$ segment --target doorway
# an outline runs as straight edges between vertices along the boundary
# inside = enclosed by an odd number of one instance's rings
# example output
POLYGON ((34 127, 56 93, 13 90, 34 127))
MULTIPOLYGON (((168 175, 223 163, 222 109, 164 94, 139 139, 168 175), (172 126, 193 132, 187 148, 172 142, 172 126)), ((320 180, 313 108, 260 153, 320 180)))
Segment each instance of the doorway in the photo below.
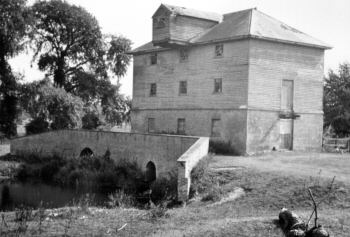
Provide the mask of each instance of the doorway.
POLYGON ((293 116, 294 85, 294 81, 292 80, 284 80, 282 81, 281 102, 281 112, 285 114, 285 117, 282 119, 280 119, 280 138, 281 140, 280 149, 283 149, 292 150, 293 146, 293 130, 294 122, 292 114, 293 116))

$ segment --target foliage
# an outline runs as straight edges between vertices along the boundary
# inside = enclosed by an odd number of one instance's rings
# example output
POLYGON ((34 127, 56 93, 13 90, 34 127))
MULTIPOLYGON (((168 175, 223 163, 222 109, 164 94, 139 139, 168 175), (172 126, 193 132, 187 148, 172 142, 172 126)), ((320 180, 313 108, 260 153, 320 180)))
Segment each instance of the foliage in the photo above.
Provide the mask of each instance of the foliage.
POLYGON ((223 194, 222 188, 217 184, 216 185, 212 185, 206 192, 202 198, 201 200, 204 201, 211 201, 215 202, 220 200, 223 194))
POLYGON ((338 73, 333 71, 334 70, 330 70, 327 77, 325 78, 324 89, 323 108, 324 106, 324 125, 329 126, 331 125, 335 132, 339 136, 345 136, 349 135, 350 131, 350 64, 345 63, 339 65, 338 73))
POLYGON ((109 201, 108 202, 108 206, 112 208, 118 207, 123 208, 127 208, 135 206, 136 201, 134 197, 133 196, 126 193, 122 190, 117 190, 117 191, 113 193, 108 196, 109 201))
POLYGON ((170 172, 167 177, 161 177, 155 180, 150 186, 151 193, 150 197, 153 203, 160 204, 162 203, 166 205, 174 200, 176 200, 177 196, 177 173, 175 172, 170 172))
POLYGON ((82 118, 82 128, 85 129, 95 129, 101 124, 99 120, 99 118, 97 114, 93 112, 87 112, 82 118))
POLYGON ((130 51, 132 42, 128 39, 121 36, 118 36, 110 35, 105 38, 110 38, 109 41, 109 47, 107 51, 107 59, 109 63, 109 66, 114 74, 118 76, 118 78, 124 76, 126 73, 128 64, 129 66, 130 60, 130 55, 126 54, 126 52, 130 51))
POLYGON ((26 0, 0 0, 0 78, 0 130, 4 132, 8 136, 16 135, 16 129, 15 120, 18 114, 17 103, 18 102, 17 95, 17 78, 13 74, 10 66, 8 62, 9 58, 14 56, 24 48, 24 40, 29 20, 28 10, 26 9, 26 0))
POLYGON ((41 117, 39 117, 34 119, 27 124, 25 125, 26 133, 27 135, 40 133, 47 132, 49 129, 49 124, 46 120, 41 117))
POLYGON ((42 126, 44 128, 45 122, 50 124, 50 128, 54 130, 69 128, 77 128, 81 127, 81 118, 83 115, 83 101, 78 97, 66 92, 64 89, 53 86, 49 80, 42 80, 42 81, 25 84, 22 89, 21 103, 23 108, 28 112, 37 124, 41 121, 43 121, 42 126))
POLYGON ((51 1, 36 1, 32 7, 32 11, 35 18, 33 29, 32 41, 34 43, 35 57, 39 56, 38 63, 39 69, 46 71, 53 76, 55 84, 66 89, 70 87, 71 83, 69 75, 71 75, 78 71, 82 70, 85 64, 97 71, 103 71, 104 66, 101 56, 103 56, 102 34, 97 20, 88 12, 84 8, 76 6, 60 0, 53 0, 51 1))
MULTIPOLYGON (((38 59, 37 61, 40 70, 46 71, 49 78, 53 78, 55 86, 62 87, 68 92, 81 98, 84 103, 86 112, 93 112, 98 115, 99 119, 98 123, 102 123, 105 121, 112 124, 119 124, 127 117, 123 115, 127 113, 128 104, 124 101, 124 97, 119 94, 119 77, 124 76, 130 61, 130 55, 125 53, 131 49, 131 41, 125 37, 111 35, 103 36, 99 25, 96 19, 82 7, 76 6, 60 0, 53 0, 49 1, 38 1, 33 5, 32 10, 35 19, 31 38, 35 52, 34 60, 38 59), (113 85, 110 80, 110 72, 118 77, 118 81, 117 85, 113 85), (101 122, 101 112, 105 117, 101 122)), ((95 128, 95 124, 90 124, 84 127, 91 128, 95 128)), ((87 116, 85 122, 91 121, 87 116)))
POLYGON ((240 154, 238 152, 233 146, 230 141, 217 140, 211 139, 209 143, 209 148, 210 152, 217 154, 228 155, 236 155, 240 154))
POLYGON ((222 195, 222 191, 220 187, 219 186, 219 182, 220 184, 218 177, 212 175, 209 168, 209 164, 212 157, 208 156, 199 161, 196 166, 192 169, 191 174, 191 176, 190 197, 193 197, 199 194, 204 194, 203 201, 210 201, 208 200, 216 201, 220 199, 222 195))

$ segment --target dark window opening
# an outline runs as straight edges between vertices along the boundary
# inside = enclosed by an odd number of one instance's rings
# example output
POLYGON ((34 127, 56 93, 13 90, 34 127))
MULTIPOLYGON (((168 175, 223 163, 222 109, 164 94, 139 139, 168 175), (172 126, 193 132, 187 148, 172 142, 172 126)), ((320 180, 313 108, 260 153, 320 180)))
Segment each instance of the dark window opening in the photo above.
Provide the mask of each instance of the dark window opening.
POLYGON ((150 57, 151 63, 151 65, 153 65, 157 64, 157 53, 153 53, 153 55, 152 53, 150 57))
POLYGON ((80 154, 80 157, 86 157, 88 158, 93 156, 93 151, 89 148, 87 147, 83 149, 80 154))
POLYGON ((150 96, 156 96, 157 92, 157 84, 155 83, 151 83, 150 86, 150 96))
POLYGON ((215 46, 215 56, 218 57, 222 57, 223 55, 223 44, 219 44, 215 46))
POLYGON ((185 126, 186 128, 185 124, 185 120, 184 118, 180 118, 178 119, 177 128, 177 133, 180 134, 185 134, 185 126))
POLYGON ((188 49, 181 49, 180 52, 180 62, 187 61, 188 59, 188 49))
POLYGON ((147 163, 146 168, 145 179, 147 182, 151 182, 155 180, 156 180, 156 168, 155 164, 151 161, 147 163))
POLYGON ((187 81, 180 81, 179 86, 179 94, 182 95, 186 95, 187 93, 187 81))
POLYGON ((212 119, 211 134, 212 137, 219 137, 220 135, 221 123, 221 119, 212 119))
POLYGON ((219 79, 214 79, 214 93, 221 93, 222 91, 222 80, 221 78, 219 79))
POLYGON ((158 29, 160 29, 166 27, 167 23, 167 19, 164 17, 161 17, 154 19, 155 23, 155 27, 158 29))
POLYGON ((151 133, 155 132, 155 119, 153 118, 148 118, 148 132, 151 133))

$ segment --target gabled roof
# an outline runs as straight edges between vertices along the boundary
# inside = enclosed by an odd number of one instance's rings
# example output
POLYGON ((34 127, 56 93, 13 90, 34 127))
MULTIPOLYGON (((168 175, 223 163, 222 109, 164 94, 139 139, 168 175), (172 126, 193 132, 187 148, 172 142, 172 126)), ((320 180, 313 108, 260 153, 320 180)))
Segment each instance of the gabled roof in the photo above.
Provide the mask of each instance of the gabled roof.
POLYGON ((165 4, 161 4, 161 5, 158 9, 153 16, 154 17, 157 13, 159 9, 164 8, 166 9, 173 14, 178 15, 187 16, 202 19, 218 22, 220 22, 222 18, 222 15, 220 14, 210 12, 206 12, 193 9, 165 4))
MULTIPOLYGON (((299 45, 330 50, 331 46, 288 25, 264 13, 259 11, 255 8, 241 11, 225 14, 222 21, 211 28, 203 32, 197 36, 189 40, 188 43, 193 45, 241 39, 246 38, 255 38, 284 43, 299 45)), ((154 47, 151 42, 134 50, 130 53, 137 53, 147 51, 159 50, 162 47, 154 47)))

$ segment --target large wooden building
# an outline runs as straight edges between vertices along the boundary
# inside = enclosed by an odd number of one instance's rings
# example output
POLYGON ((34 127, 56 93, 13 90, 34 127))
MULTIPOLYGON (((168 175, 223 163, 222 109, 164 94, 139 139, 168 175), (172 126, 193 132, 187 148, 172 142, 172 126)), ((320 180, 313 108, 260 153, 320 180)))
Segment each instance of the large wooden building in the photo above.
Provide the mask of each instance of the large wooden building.
POLYGON ((226 141, 241 154, 277 149, 320 150, 322 141, 323 114, 322 101, 323 91, 324 51, 331 48, 324 43, 255 9, 250 9, 222 15, 162 4, 153 16, 153 41, 131 51, 134 57, 133 94, 131 122, 133 132, 168 133, 205 136, 226 141))

